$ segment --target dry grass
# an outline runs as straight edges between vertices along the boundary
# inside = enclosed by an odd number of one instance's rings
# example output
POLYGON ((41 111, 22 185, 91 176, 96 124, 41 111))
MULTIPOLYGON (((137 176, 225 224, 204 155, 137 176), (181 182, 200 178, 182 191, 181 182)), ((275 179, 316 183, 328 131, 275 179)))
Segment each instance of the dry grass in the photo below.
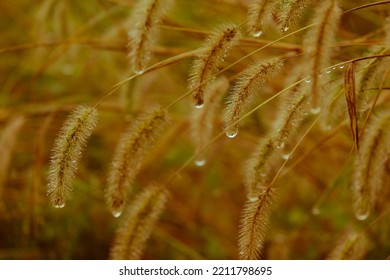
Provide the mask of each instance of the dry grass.
POLYGON ((388 234, 390 165, 389 102, 389 1, 313 1, 303 0, 281 1, 142 1, 43 1, 39 4, 24 0, 10 3, 3 1, 0 5, 0 56, 1 60, 0 139, 3 148, 0 165, 0 258, 35 259, 239 259, 315 259, 338 258, 386 259, 390 253, 388 234))

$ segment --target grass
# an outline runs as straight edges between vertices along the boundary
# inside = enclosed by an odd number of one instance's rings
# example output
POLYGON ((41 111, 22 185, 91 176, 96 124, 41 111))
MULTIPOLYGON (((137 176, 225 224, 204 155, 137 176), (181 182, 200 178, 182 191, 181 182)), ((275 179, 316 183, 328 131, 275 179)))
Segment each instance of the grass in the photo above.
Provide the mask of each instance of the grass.
POLYGON ((2 149, 0 162, 0 259, 106 259, 113 255, 115 244, 133 244, 137 254, 122 254, 119 258, 168 259, 227 259, 250 258, 281 259, 317 259, 340 258, 385 259, 390 255, 389 226, 389 210, 390 154, 388 126, 389 105, 388 62, 390 1, 331 1, 321 6, 318 1, 269 1, 270 5, 258 4, 272 10, 272 16, 253 24, 261 8, 248 1, 233 0, 225 1, 172 1, 170 9, 158 6, 159 1, 127 1, 119 0, 57 1, 45 0, 38 3, 19 0, 10 4, 4 1, 0 5, 0 140, 2 149), (127 135, 133 152, 126 153, 127 164, 136 166, 130 179, 124 181, 125 211, 141 219, 133 227, 126 216, 114 218, 106 200, 109 173, 115 174, 114 153, 121 135, 127 135), (47 174, 59 169, 51 166, 52 150, 63 153, 73 148, 82 153, 71 166, 69 175, 65 164, 60 170, 73 178, 66 188, 72 190, 64 208, 53 208, 48 195, 47 174), (76 132, 84 128, 76 126, 68 146, 61 150, 61 126, 79 111, 80 105, 95 109, 100 114, 96 126, 82 137, 86 145, 80 145, 76 132), (137 141, 137 119, 157 106, 166 109, 171 123, 154 135, 149 130, 137 141), (151 196, 148 186, 156 186, 169 193, 164 208, 152 200, 142 204, 142 197, 151 196), (261 63, 277 56, 284 63, 268 78, 258 76, 261 63), (143 21, 147 28, 133 25, 136 2, 144 2, 138 8, 154 7, 162 10, 137 13, 138 17, 153 15, 158 18, 143 21), (218 29, 228 23, 238 27, 241 38, 218 37, 218 29), (224 119, 229 108, 241 108, 227 125, 224 119), (329 25, 319 16, 341 18, 329 25), (147 43, 131 48, 138 39, 131 36, 141 36, 147 43), (294 4, 302 10, 286 20, 294 4), (134 66, 137 54, 146 58, 134 66), (360 209, 369 209, 369 215, 362 217, 360 209), (137 228, 135 237, 126 228, 137 228), (192 91, 200 88, 202 93, 197 95, 192 91), (375 142, 380 148, 380 153, 375 152, 375 142))

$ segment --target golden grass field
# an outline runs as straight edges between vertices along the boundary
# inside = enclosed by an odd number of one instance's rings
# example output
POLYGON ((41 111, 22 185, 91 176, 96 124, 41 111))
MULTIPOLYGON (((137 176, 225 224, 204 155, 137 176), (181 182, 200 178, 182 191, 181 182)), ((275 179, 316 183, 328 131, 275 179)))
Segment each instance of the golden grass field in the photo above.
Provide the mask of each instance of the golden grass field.
POLYGON ((390 1, 304 0, 134 0, 36 1, 0 1, 0 259, 326 259, 388 259, 390 255, 390 89, 389 77, 390 35, 390 1))

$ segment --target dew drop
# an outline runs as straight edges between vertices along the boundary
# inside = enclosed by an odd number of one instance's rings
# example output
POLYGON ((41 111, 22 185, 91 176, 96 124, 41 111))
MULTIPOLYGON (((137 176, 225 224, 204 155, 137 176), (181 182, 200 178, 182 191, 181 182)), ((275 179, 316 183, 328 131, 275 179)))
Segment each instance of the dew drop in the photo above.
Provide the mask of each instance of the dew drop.
POLYGON ((289 29, 290 28, 286 26, 285 27, 284 26, 282 30, 284 31, 282 32, 287 32, 289 29))
POLYGON ((61 203, 55 204, 54 207, 57 208, 64 208, 65 207, 65 203, 63 202, 61 203))
POLYGON ((248 198, 249 202, 254 202, 258 201, 258 197, 256 196, 249 196, 248 198))
POLYGON ((328 74, 329 74, 333 71, 331 69, 327 69, 326 72, 328 74))
POLYGON ((339 68, 342 69, 346 66, 344 65, 340 65, 339 68))
POLYGON ((194 105, 196 109, 200 109, 204 107, 204 103, 197 103, 194 105))
POLYGON ((122 210, 115 210, 117 211, 112 211, 112 215, 116 218, 120 217, 122 213, 122 210))
POLYGON ((320 107, 314 107, 316 108, 311 108, 310 111, 313 115, 316 115, 320 113, 321 109, 320 107))
POLYGON ((369 215, 369 211, 364 211, 366 212, 360 212, 356 213, 356 219, 362 221, 366 220, 367 219, 369 215))
POLYGON ((332 129, 332 125, 328 124, 327 126, 326 124, 325 130, 327 131, 331 131, 332 129))
POLYGON ((206 159, 196 159, 194 162, 195 165, 199 167, 204 166, 206 163, 206 159))
POLYGON ((310 212, 314 215, 319 215, 320 213, 320 209, 317 207, 313 207, 312 211, 310 212))
POLYGON ((134 70, 134 71, 136 75, 140 75, 144 73, 144 70, 140 69, 138 69, 134 70))
POLYGON ((306 84, 307 83, 311 83, 311 79, 305 79, 306 84))
POLYGON ((257 31, 253 33, 253 37, 256 37, 257 38, 261 36, 263 32, 264 31, 260 30, 258 31, 257 31))
POLYGON ((284 154, 282 154, 282 159, 287 160, 290 158, 290 154, 288 153, 284 154))
POLYGON ((233 127, 229 129, 226 133, 227 137, 232 138, 236 137, 238 133, 238 129, 237 127, 233 127))

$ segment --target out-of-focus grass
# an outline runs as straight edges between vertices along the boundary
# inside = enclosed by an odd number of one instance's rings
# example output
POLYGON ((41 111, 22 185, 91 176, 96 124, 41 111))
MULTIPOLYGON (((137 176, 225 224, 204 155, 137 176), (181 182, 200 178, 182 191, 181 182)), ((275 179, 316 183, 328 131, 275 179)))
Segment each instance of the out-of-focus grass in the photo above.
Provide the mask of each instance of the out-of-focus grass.
MULTIPOLYGON (((7 169, 4 185, 0 187, 0 259, 106 259, 118 222, 108 211, 104 199, 107 170, 120 134, 134 114, 156 103, 166 106, 186 92, 190 58, 148 74, 126 84, 100 108, 100 119, 80 163, 72 198, 63 209, 51 208, 46 193, 46 173, 52 144, 66 115, 78 104, 94 104, 111 90, 112 86, 129 76, 126 53, 128 21, 133 1, 88 0, 84 1, 0 1, 0 130, 18 115, 27 118, 22 130, 16 136, 10 164, 7 169)), ((250 117, 235 141, 223 138, 210 147, 211 155, 205 167, 189 166, 172 184, 172 196, 145 250, 144 259, 237 259, 236 245, 238 226, 245 194, 242 178, 245 160, 249 157, 258 138, 266 132, 272 119, 276 104, 272 102, 250 117)), ((346 228, 352 224, 359 229, 368 228, 368 234, 372 235, 366 259, 385 259, 390 253, 389 226, 386 222, 388 215, 368 227, 382 212, 377 212, 367 221, 357 223, 352 212, 349 180, 351 139, 347 127, 291 169, 278 180, 278 186, 282 186, 277 208, 273 211, 263 257, 278 259, 324 259, 334 247, 346 228), (318 215, 313 215, 312 207, 323 198, 318 215)), ((242 23, 246 16, 245 1, 189 1, 179 0, 162 28, 162 36, 156 48, 153 63, 199 46, 204 37, 202 33, 176 30, 166 26, 174 26, 206 32, 227 21, 242 23)), ((184 100, 170 110, 174 123, 166 133, 174 135, 165 145, 153 149, 134 186, 133 194, 152 181, 166 181, 194 152, 187 128, 191 102, 184 100)), ((347 15, 343 22, 344 37, 351 39, 380 29, 381 20, 389 13, 378 7, 347 15)), ((314 132, 308 135, 296 156, 291 159, 291 165, 302 154, 323 139, 314 132)), ((224 66, 253 50, 257 45, 248 43, 237 48, 226 61, 224 66)), ((246 64, 240 63, 225 73, 231 77, 244 68, 246 64)), ((368 1, 345 1, 345 9, 364 4, 368 1)), ((365 52, 365 47, 358 46, 354 51, 357 55, 365 52)), ((285 86, 274 80, 272 87, 279 89, 285 86)), ((261 55, 283 51, 266 49, 261 55)), ((297 36, 286 40, 296 43, 302 38, 297 36)), ((272 33, 266 36, 274 39, 280 35, 272 33)), ((334 74, 340 79, 342 74, 334 74)))

